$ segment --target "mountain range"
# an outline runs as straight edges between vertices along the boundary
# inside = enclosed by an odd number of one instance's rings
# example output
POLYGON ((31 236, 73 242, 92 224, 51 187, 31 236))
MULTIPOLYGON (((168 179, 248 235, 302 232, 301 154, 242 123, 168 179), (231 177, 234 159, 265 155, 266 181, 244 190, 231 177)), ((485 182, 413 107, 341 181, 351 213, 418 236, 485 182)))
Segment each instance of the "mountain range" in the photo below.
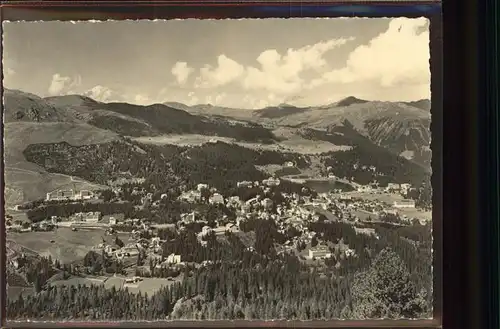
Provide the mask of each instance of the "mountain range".
MULTIPOLYGON (((401 172, 429 173, 430 169, 430 103, 427 99, 411 102, 391 102, 369 101, 351 97, 324 106, 308 107, 298 107, 287 104, 253 110, 220 107, 207 104, 190 106, 179 103, 168 103, 143 106, 124 103, 103 103, 81 95, 69 95, 44 98, 17 90, 4 89, 4 121, 6 196, 6 204, 13 204, 38 198, 48 192, 61 186, 75 185, 91 187, 105 184, 103 173, 95 174, 101 168, 92 168, 92 163, 80 158, 79 153, 74 147, 85 147, 85 156, 95 155, 106 156, 97 149, 107 149, 113 143, 118 143, 133 156, 147 152, 156 152, 155 147, 159 148, 159 157, 164 157, 163 148, 169 145, 178 146, 176 161, 185 161, 178 166, 192 166, 189 154, 195 148, 204 155, 200 161, 206 161, 207 153, 221 150, 220 158, 228 153, 250 149, 255 153, 247 153, 249 159, 275 159, 267 161, 259 160, 261 165, 275 165, 281 157, 264 155, 281 153, 293 158, 300 156, 307 157, 310 163, 326 163, 336 157, 335 152, 343 151, 342 157, 348 157, 350 152, 363 159, 365 165, 370 165, 369 155, 380 157, 374 163, 383 164, 385 160, 390 168, 402 167, 401 172), (76 168, 73 173, 66 168, 76 168), (101 177, 97 181, 91 177, 101 177), (66 169, 57 166, 64 164, 66 169)), ((156 170, 162 170, 163 165, 155 165, 156 170)))
POLYGON ((323 130, 331 130, 348 122, 356 131, 366 136, 376 144, 384 147, 395 153, 429 168, 431 158, 430 143, 431 139, 430 130, 431 116, 430 101, 425 99, 412 102, 391 102, 369 101, 350 96, 335 103, 323 106, 311 107, 298 107, 286 104, 254 110, 244 110, 206 105, 189 106, 178 103, 166 103, 170 106, 198 115, 208 115, 257 122, 265 126, 272 127, 309 128, 323 130))

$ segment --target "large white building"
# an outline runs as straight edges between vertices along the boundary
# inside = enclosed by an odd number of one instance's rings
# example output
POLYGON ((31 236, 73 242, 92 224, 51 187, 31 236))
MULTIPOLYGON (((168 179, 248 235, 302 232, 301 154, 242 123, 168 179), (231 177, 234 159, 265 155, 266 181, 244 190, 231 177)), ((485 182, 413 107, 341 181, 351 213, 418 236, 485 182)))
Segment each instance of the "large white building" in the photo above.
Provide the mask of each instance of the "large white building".
POLYGON ((316 246, 318 247, 311 248, 309 251, 309 257, 310 259, 317 258, 328 258, 332 256, 331 252, 330 251, 327 246, 316 246))
POLYGON ((224 203, 224 198, 221 194, 217 193, 214 193, 210 198, 209 202, 212 204, 220 204, 224 203))
POLYGON ((73 218, 78 221, 91 222, 98 222, 101 218, 102 217, 101 212, 85 212, 81 213, 78 213, 74 214, 73 218))
POLYGON ((74 190, 70 189, 71 190, 60 190, 52 192, 47 193, 46 196, 46 201, 54 201, 71 200, 75 198, 75 194, 74 190))
POLYGON ((115 217, 110 217, 109 220, 109 224, 112 225, 116 225, 117 223, 117 221, 115 217))
POLYGON ((237 182, 237 187, 245 187, 249 188, 253 186, 253 182, 249 181, 239 181, 241 182, 237 182))
POLYGON ((402 194, 403 193, 407 193, 411 187, 411 184, 407 183, 402 184, 400 185, 401 189, 402 194))
POLYGON ((50 192, 46 194, 46 201, 52 201, 75 200, 88 200, 93 198, 95 194, 91 191, 87 190, 76 191, 72 189, 69 190, 61 190, 50 192))
POLYGON ((400 184, 392 183, 388 183, 387 188, 386 186, 386 191, 399 191, 401 187, 400 184))
POLYGON ((400 201, 395 201, 393 205, 396 208, 415 208, 415 202, 416 201, 412 200, 405 199, 400 201))
POLYGON ((93 198, 93 192, 88 190, 82 190, 76 192, 74 198, 76 200, 88 200, 93 198))
POLYGON ((280 185, 280 179, 274 178, 270 177, 272 178, 269 178, 265 180, 263 180, 263 183, 268 186, 276 186, 280 185))
POLYGON ((186 223, 194 223, 196 220, 196 214, 193 210, 193 212, 186 214, 183 217, 183 221, 186 223))
POLYGON ((210 187, 206 184, 203 184, 201 183, 197 185, 197 189, 200 193, 203 190, 207 189, 210 187))
POLYGON ((177 264, 181 263, 181 257, 182 256, 171 253, 168 257, 167 255, 166 262, 169 264, 177 264))

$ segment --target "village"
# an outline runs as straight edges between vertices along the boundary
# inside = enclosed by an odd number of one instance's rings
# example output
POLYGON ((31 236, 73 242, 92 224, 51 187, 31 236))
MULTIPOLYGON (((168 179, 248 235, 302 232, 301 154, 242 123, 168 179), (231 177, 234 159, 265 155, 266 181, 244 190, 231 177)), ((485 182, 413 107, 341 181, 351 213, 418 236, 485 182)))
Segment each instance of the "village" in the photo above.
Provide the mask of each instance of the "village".
MULTIPOLYGON (((305 262, 327 259, 332 256, 333 251, 341 253, 343 257, 352 257, 356 253, 341 241, 335 245, 322 241, 316 232, 309 230, 309 224, 317 222, 341 222, 351 225, 361 234, 376 234, 373 229, 367 228, 366 224, 376 222, 388 214, 392 218, 391 225, 410 225, 416 222, 424 224, 428 220, 424 211, 416 209, 414 200, 407 200, 403 197, 410 188, 410 184, 390 184, 382 189, 374 185, 366 186, 358 186, 356 191, 344 192, 337 190, 318 194, 314 197, 290 193, 281 193, 284 203, 276 204, 267 196, 272 188, 280 185, 281 180, 274 176, 259 182, 242 181, 237 184, 240 189, 259 189, 260 193, 245 201, 236 196, 225 197, 214 188, 206 184, 198 184, 195 189, 182 192, 178 199, 193 204, 205 203, 230 209, 237 215, 231 220, 225 214, 217 219, 214 225, 210 225, 202 215, 196 211, 181 214, 181 220, 171 224, 158 224, 144 218, 127 218, 122 214, 117 214, 104 216, 99 212, 79 212, 65 218, 53 216, 43 221, 29 225, 13 223, 7 219, 7 230, 11 232, 24 233, 43 231, 71 230, 71 234, 84 234, 89 231, 98 231, 108 238, 91 246, 90 250, 103 255, 111 261, 126 264, 123 278, 124 284, 132 285, 137 284, 145 277, 151 276, 151 267, 161 270, 169 270, 180 274, 180 269, 186 265, 180 255, 174 253, 165 255, 162 246, 167 241, 158 236, 158 230, 169 230, 180 233, 195 224, 202 228, 196 234, 200 245, 207 245, 207 236, 224 237, 228 232, 244 238, 245 234, 241 229, 242 225, 251 218, 256 218, 273 221, 281 234, 293 229, 298 233, 277 249, 281 253, 295 253, 305 262), (118 238, 118 234, 128 237, 125 242, 118 238), (139 266, 138 256, 142 264, 150 264, 139 266)), ((99 202, 99 191, 84 191, 62 190, 47 194, 46 202, 99 202)), ((162 194, 159 200, 152 201, 152 194, 138 188, 133 191, 141 197, 141 203, 154 209, 168 195, 162 194)), ((120 188, 115 186, 114 193, 119 194, 120 188)), ((57 245, 57 237, 49 241, 57 245)), ((171 276, 162 279, 173 281, 171 276)), ((252 250, 254 246, 250 244, 247 249, 252 250)), ((201 267, 205 264, 189 264, 201 267)))

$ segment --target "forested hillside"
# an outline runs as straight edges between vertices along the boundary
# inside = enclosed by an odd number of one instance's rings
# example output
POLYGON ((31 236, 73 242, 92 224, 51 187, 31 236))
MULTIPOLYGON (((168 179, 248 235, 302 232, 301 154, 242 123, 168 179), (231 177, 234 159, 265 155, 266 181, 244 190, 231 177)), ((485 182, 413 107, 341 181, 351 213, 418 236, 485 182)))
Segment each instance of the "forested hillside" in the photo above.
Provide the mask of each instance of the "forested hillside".
MULTIPOLYGON (((193 235, 180 236, 165 248, 165 253, 178 252, 194 261, 210 260, 214 264, 197 269, 187 267, 184 280, 160 291, 152 296, 130 293, 126 290, 106 290, 101 286, 52 287, 36 296, 21 296, 16 300, 9 301, 8 317, 12 319, 26 317, 44 319, 92 320, 225 319, 282 319, 293 320, 348 318, 418 318, 430 316, 432 292, 424 288, 430 286, 431 247, 430 226, 420 226, 421 235, 413 235, 414 243, 421 245, 418 252, 411 242, 406 244, 397 235, 404 232, 378 230, 379 239, 357 237, 352 233, 344 232, 346 228, 331 226, 333 230, 347 240, 350 247, 355 249, 358 257, 338 260, 344 264, 338 269, 333 266, 322 272, 305 270, 296 257, 289 255, 258 254, 247 251, 242 243, 230 233, 227 237, 230 247, 211 238, 207 247, 201 246, 193 235), (394 289, 385 284, 387 278, 391 278, 391 284, 402 289, 394 289)), ((257 240, 274 239, 275 233, 264 229, 256 229, 257 240)))

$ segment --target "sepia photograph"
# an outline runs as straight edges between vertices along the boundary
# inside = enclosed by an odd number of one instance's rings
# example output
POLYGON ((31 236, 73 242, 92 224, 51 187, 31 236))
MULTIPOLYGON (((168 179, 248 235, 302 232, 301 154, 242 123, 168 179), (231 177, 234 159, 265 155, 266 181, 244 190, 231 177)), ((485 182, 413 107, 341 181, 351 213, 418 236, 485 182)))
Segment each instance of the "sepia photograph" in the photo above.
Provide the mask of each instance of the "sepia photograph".
POLYGON ((260 19, 3 22, 3 50, 4 218, 6 237, 6 318, 11 321, 158 321, 431 319, 433 315, 431 121, 429 22, 427 18, 396 18, 260 19))

